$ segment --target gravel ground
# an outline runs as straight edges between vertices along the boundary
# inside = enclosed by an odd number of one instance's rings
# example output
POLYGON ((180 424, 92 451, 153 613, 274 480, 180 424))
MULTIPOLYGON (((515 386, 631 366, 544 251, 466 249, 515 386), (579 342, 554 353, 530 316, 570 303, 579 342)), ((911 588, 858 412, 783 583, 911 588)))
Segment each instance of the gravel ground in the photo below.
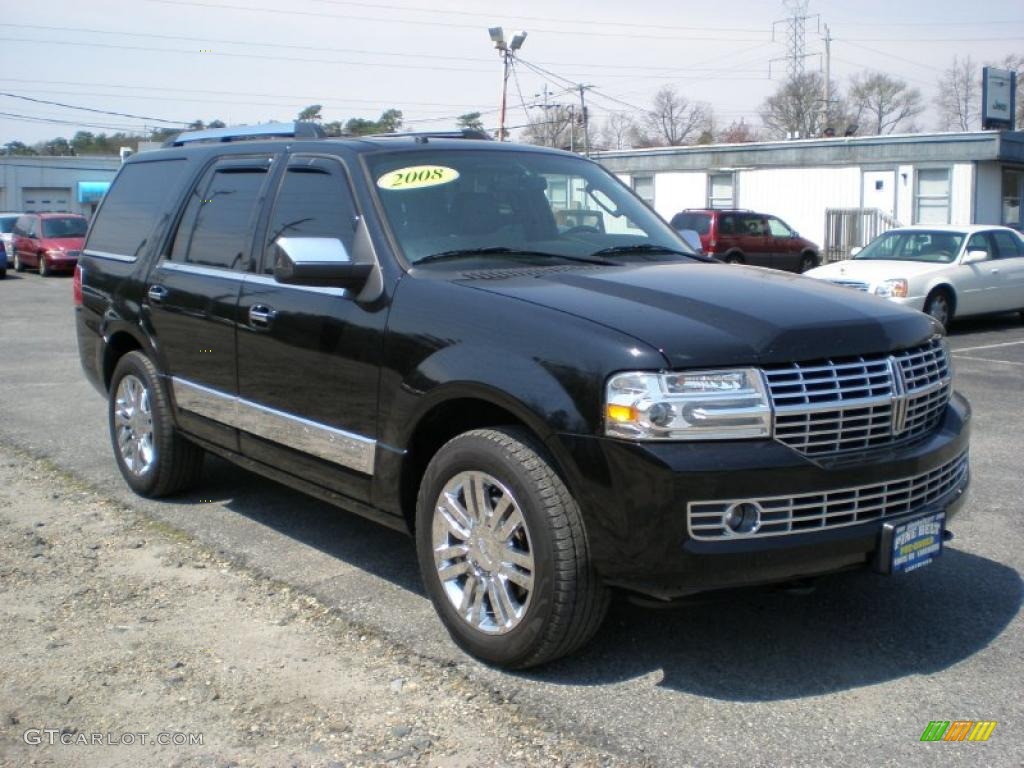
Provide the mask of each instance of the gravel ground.
POLYGON ((593 766, 641 764, 606 754, 544 728, 498 691, 466 678, 450 663, 411 656, 370 630, 353 626, 314 599, 257 574, 181 534, 91 490, 47 463, 0 447, 0 617, 4 638, 0 651, 0 766, 283 766, 416 765, 455 768, 474 766, 593 766), (202 744, 174 744, 190 737, 202 744))

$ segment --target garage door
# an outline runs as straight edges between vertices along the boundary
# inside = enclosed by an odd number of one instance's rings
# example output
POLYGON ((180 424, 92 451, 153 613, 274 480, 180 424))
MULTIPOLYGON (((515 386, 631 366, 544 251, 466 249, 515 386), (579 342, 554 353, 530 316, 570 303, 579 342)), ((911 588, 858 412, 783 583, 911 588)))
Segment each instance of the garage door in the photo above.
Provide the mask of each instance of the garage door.
POLYGON ((71 190, 67 188, 27 188, 22 189, 22 209, 26 212, 44 212, 51 211, 64 212, 71 211, 71 190))

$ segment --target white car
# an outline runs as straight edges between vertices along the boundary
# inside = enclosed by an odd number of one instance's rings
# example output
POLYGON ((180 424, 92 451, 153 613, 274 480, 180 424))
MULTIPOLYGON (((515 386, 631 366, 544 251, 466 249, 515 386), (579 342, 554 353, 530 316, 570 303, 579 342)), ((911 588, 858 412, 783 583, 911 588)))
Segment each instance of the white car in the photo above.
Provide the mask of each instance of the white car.
POLYGON ((997 226, 919 226, 888 230, 863 248, 853 250, 851 259, 828 264, 806 272, 806 276, 865 291, 926 312, 947 326, 954 317, 1019 310, 1024 318, 1024 238, 1013 229, 997 226))

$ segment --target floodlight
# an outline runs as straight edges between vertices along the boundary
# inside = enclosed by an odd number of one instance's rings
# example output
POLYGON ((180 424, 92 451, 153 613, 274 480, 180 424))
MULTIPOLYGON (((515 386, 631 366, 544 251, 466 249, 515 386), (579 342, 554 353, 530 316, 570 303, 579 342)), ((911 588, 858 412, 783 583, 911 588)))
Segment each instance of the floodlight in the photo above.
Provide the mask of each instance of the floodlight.
POLYGON ((527 36, 527 31, 520 31, 515 33, 509 46, 511 50, 518 50, 523 44, 527 36))
POLYGON ((492 27, 488 29, 491 40, 494 42, 495 48, 502 50, 506 49, 506 44, 502 27, 492 27))

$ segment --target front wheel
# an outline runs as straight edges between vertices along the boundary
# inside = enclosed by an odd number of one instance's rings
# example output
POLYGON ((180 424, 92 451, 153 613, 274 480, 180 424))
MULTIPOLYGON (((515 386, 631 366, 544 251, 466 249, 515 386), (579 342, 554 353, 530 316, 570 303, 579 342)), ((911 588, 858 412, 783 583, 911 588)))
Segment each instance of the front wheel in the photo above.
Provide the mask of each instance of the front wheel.
POLYGON ((942 324, 947 329, 953 318, 953 307, 951 299, 947 291, 938 289, 927 296, 923 311, 942 324))
POLYGON ((50 275, 50 271, 46 263, 45 256, 41 254, 38 257, 38 274, 42 277, 46 277, 50 275))
POLYGON ((813 254, 808 253, 803 255, 801 259, 799 270, 800 273, 804 273, 819 266, 817 257, 813 254))
POLYGON ((582 646, 598 629, 608 607, 608 591, 592 570, 585 531, 577 505, 540 444, 522 429, 503 428, 468 431, 447 442, 430 461, 418 492, 416 530, 418 558, 426 589, 441 619, 457 644, 473 656, 500 666, 520 669, 535 666, 565 655, 582 646))
POLYGON ((15 252, 14 261, 14 268, 16 272, 21 273, 25 271, 25 267, 18 254, 15 252))
POLYGON ((108 399, 108 419, 112 445, 119 470, 127 483, 135 492, 148 497, 160 497, 184 490, 197 482, 201 473, 204 452, 200 448, 177 433, 173 423, 170 403, 160 383, 155 366, 142 352, 134 351, 123 356, 118 362, 111 381, 108 399))

